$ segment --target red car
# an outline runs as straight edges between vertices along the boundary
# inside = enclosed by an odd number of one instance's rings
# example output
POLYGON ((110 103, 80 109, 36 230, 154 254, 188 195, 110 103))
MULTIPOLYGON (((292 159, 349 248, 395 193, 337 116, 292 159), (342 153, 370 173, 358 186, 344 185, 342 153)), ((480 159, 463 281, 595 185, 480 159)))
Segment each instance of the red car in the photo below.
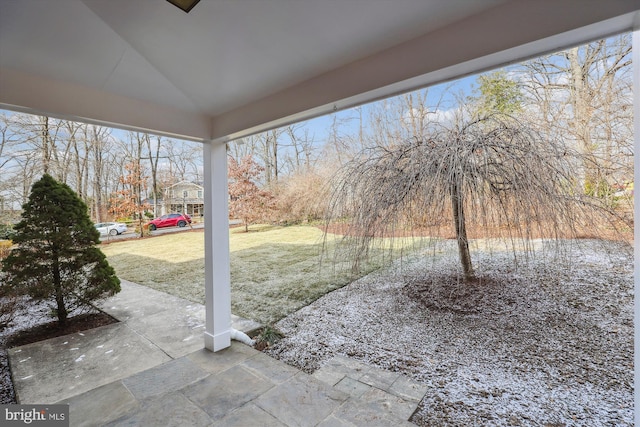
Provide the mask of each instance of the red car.
POLYGON ((190 216, 186 214, 174 213, 170 213, 154 219, 149 222, 149 230, 153 231, 158 228, 169 227, 184 227, 192 222, 190 216))

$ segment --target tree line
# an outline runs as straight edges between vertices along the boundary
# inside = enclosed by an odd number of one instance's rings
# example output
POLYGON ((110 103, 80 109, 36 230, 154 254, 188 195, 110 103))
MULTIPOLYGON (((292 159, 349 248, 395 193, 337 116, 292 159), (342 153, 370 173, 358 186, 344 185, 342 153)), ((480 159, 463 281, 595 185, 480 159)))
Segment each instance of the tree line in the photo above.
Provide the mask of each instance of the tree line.
MULTIPOLYGON (((320 219, 327 207, 328 181, 340 167, 370 147, 388 147, 424 135, 434 123, 451 123, 470 111, 506 113, 524 119, 545 140, 560 141, 581 154, 573 159, 574 172, 584 193, 614 202, 615 195, 632 187, 633 148, 631 38, 628 33, 537 58, 477 76, 472 94, 455 86, 424 89, 331 115, 329 127, 319 134, 307 122, 276 129, 228 143, 228 153, 237 169, 245 161, 253 162, 260 173, 253 173, 251 180, 260 190, 269 192, 273 199, 260 217, 253 219, 290 222, 320 219)), ((144 209, 157 214, 157 200, 162 197, 162 188, 183 180, 199 182, 202 178, 202 157, 200 144, 140 133, 118 131, 98 126, 18 113, 0 114, 0 211, 5 213, 24 203, 34 181, 45 172, 74 189, 88 206, 92 218, 97 221, 109 219, 118 213, 114 207, 120 199, 139 205, 143 199, 149 204, 144 209)))
POLYGON ((127 196, 138 201, 149 199, 150 211, 156 211, 157 207, 152 202, 162 198, 162 188, 183 180, 200 181, 202 176, 201 145, 143 133, 118 131, 105 127, 27 114, 4 112, 0 116, 0 211, 5 217, 5 221, 26 202, 32 184, 44 174, 48 174, 57 180, 70 186, 89 207, 91 217, 98 222, 108 220, 121 214, 116 208, 118 199, 127 196))

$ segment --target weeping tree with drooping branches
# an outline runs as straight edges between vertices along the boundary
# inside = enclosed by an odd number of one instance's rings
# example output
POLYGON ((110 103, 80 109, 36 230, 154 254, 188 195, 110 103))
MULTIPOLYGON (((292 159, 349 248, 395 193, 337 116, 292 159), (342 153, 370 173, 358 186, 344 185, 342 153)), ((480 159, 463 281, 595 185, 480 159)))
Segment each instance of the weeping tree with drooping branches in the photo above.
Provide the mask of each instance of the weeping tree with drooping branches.
POLYGON ((451 124, 434 123, 420 136, 386 145, 367 149, 341 169, 333 182, 333 191, 327 215, 327 225, 340 221, 346 224, 343 243, 349 248, 352 261, 357 266, 381 237, 410 233, 433 236, 441 235, 445 219, 455 236, 464 282, 475 280, 475 273, 469 246, 470 230, 491 230, 493 237, 525 241, 537 237, 561 239, 575 237, 586 230, 596 231, 606 220, 614 229, 619 219, 615 212, 596 199, 583 195, 573 172, 577 154, 561 143, 544 139, 525 123, 505 114, 489 114, 473 118, 462 115, 451 124))

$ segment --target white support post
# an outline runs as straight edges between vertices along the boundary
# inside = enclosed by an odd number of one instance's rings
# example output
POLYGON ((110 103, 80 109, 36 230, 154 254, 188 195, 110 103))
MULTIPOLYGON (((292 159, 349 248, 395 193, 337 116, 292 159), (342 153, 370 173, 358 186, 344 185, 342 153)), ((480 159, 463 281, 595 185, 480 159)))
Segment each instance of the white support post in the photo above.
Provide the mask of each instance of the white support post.
POLYGON ((205 348, 215 352, 230 346, 231 334, 230 264, 229 247, 228 192, 227 159, 226 144, 208 141, 203 144, 204 164, 204 208, 205 240, 205 307, 206 311, 205 328, 205 348))
POLYGON ((633 88, 633 106, 634 124, 633 128, 634 132, 633 136, 634 140, 634 259, 634 367, 634 394, 635 420, 636 424, 640 424, 639 407, 640 409, 640 227, 635 227, 635 222, 638 218, 640 211, 640 201, 638 197, 635 197, 635 183, 640 182, 640 29, 636 29, 633 33, 632 38, 633 88))

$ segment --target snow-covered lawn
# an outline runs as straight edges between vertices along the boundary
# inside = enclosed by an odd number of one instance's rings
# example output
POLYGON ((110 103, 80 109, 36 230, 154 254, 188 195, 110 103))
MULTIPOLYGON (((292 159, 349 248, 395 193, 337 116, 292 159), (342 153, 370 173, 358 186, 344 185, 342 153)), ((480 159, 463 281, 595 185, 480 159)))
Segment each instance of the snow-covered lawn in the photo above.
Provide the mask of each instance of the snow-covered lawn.
POLYGON ((412 261, 404 260, 401 267, 374 273, 329 294, 283 319, 275 325, 286 337, 266 351, 271 355, 311 373, 333 356, 339 354, 396 372, 401 372, 427 385, 429 389, 412 419, 417 425, 432 426, 511 425, 556 426, 587 426, 633 425, 633 255, 629 245, 584 240, 570 242, 559 260, 542 250, 516 271, 512 255, 502 251, 476 251, 475 263, 480 282, 472 285, 459 284, 451 275, 458 263, 453 247, 437 256, 427 255, 412 261))

